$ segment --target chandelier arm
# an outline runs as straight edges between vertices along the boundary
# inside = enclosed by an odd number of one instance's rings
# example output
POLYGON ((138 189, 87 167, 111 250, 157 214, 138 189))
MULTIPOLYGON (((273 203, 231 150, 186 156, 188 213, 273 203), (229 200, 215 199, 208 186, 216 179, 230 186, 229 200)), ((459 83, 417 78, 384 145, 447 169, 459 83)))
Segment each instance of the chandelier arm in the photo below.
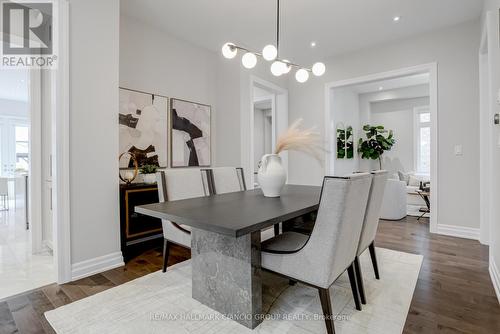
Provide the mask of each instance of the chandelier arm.
MULTIPOLYGON (((289 66, 303 69, 309 72, 313 72, 311 68, 304 67, 296 63, 291 62, 287 60, 280 58, 276 58, 275 61, 279 61, 284 63, 289 66)), ((241 50, 246 52, 250 52, 256 55, 257 56, 262 57, 262 53, 258 52, 255 52, 247 48, 241 46, 235 45, 233 45, 230 47, 236 49, 241 50)))
POLYGON ((276 41, 277 55, 279 58, 279 51, 280 51, 279 47, 280 29, 280 0, 277 0, 277 27, 276 32, 277 36, 276 37, 276 41))

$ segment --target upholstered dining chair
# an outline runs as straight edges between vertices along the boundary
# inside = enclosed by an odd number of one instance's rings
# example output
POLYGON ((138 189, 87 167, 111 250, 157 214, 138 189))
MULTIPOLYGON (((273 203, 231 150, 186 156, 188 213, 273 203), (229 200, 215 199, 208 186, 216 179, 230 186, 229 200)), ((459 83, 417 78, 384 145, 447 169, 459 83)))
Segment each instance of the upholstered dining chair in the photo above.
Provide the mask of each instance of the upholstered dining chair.
POLYGON ((380 279, 376 255, 374 242, 377 231, 380 215, 383 198, 388 176, 388 172, 384 170, 372 172, 373 177, 368 199, 368 201, 361 234, 354 265, 358 282, 359 293, 362 304, 366 304, 366 295, 365 295, 363 279, 359 261, 359 257, 368 247, 370 254, 376 279, 380 279))
MULTIPOLYGON (((157 172, 157 184, 158 188, 159 202, 179 200, 206 196, 210 195, 207 182, 202 176, 202 172, 198 169, 187 168, 185 169, 171 169, 157 172)), ((166 272, 169 254, 169 243, 177 244, 189 248, 191 247, 191 229, 188 225, 177 224, 168 220, 162 220, 162 225, 164 238, 163 257, 163 266, 162 271, 166 272)))
POLYGON ((235 167, 216 167, 214 168, 206 169, 202 169, 202 173, 207 173, 207 178, 209 182, 212 194, 222 194, 227 193, 247 190, 245 181, 244 176, 243 168, 235 167))
POLYGON ((369 173, 341 177, 332 177, 328 176, 324 178, 317 217, 315 225, 310 236, 294 232, 285 232, 269 240, 262 243, 261 264, 263 269, 316 288, 318 289, 328 333, 335 333, 329 288, 347 269, 352 292, 355 300, 359 304, 359 299, 353 263, 357 254, 357 248, 363 224, 372 177, 369 173))
MULTIPOLYGON (((214 167, 216 168, 202 169, 203 179, 207 181, 210 193, 214 195, 247 190, 245 181, 243 168, 237 167, 214 167)), ((261 232, 261 241, 267 240, 278 234, 275 227, 280 225, 276 224, 274 228, 274 234, 272 229, 266 229, 261 232)))

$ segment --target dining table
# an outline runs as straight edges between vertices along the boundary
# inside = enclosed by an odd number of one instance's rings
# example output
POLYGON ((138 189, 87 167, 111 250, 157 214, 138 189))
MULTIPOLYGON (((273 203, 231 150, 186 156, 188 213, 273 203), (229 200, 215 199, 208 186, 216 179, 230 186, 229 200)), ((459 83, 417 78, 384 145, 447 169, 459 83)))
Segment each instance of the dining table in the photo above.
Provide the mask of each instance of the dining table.
POLYGON ((262 311, 261 231, 277 224, 318 210, 322 187, 299 185, 285 185, 279 197, 272 198, 264 197, 262 191, 258 189, 173 201, 136 206, 134 210, 138 213, 189 226, 191 231, 192 298, 249 328, 253 329, 261 323, 264 317, 262 311))

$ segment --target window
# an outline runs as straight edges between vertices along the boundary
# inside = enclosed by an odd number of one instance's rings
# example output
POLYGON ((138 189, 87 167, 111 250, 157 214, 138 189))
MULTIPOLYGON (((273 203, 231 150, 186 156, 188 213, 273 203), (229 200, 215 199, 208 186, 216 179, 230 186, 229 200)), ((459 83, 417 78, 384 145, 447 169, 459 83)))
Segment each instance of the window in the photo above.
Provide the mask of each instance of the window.
POLYGON ((415 171, 419 174, 430 175, 430 163, 431 131, 431 116, 428 105, 424 107, 419 107, 414 109, 415 114, 414 133, 415 171))

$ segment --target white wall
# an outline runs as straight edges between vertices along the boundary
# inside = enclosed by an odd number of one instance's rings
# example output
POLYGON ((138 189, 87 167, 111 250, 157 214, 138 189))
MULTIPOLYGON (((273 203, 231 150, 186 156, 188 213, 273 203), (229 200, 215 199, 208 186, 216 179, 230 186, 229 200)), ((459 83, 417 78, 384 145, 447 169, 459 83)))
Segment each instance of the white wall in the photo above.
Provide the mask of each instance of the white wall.
POLYGON ((96 264, 92 260, 103 256, 109 268, 123 263, 120 252, 119 231, 119 180, 117 176, 118 164, 117 154, 118 146, 118 130, 119 42, 119 0, 104 1, 96 0, 70 0, 70 25, 70 58, 70 177, 71 260, 74 271, 77 267, 84 270, 86 265, 96 264))
MULTIPOLYGON (((371 118, 371 108, 373 102, 378 102, 402 99, 409 99, 429 96, 429 84, 422 84, 413 86, 405 87, 383 91, 380 91, 369 93, 360 94, 359 102, 360 104, 360 116, 361 126, 372 123, 371 118)), ((367 170, 378 169, 379 167, 378 161, 360 159, 360 170, 367 170)), ((392 168, 391 160, 386 162, 389 163, 389 167, 392 168)), ((365 137, 364 133, 361 131, 361 136, 365 137)), ((382 168, 386 168, 387 165, 385 163, 382 168)), ((406 170, 409 171, 413 170, 413 168, 406 170)), ((411 128, 410 131, 414 131, 411 128)))
MULTIPOLYGON (((304 117, 306 125, 318 127, 324 133, 325 83, 336 81, 433 62, 438 62, 439 148, 439 212, 438 223, 465 227, 478 228, 479 206, 479 165, 478 80, 478 69, 477 52, 479 45, 479 24, 475 21, 431 33, 333 58, 326 61, 327 71, 322 78, 313 78, 304 84, 295 83, 293 79, 289 81, 290 101, 290 119, 304 117), (454 155, 454 147, 457 143, 463 145, 463 156, 458 157, 454 155)), ((289 182, 303 184, 320 184, 324 173, 323 167, 301 154, 291 153, 290 158, 289 182)))
POLYGON ((334 146, 330 149, 332 153, 330 166, 334 167, 330 171, 331 175, 343 176, 355 172, 359 170, 359 159, 356 153, 352 159, 336 159, 336 130, 339 126, 342 128, 347 129, 348 126, 352 126, 353 130, 353 140, 356 146, 358 138, 358 131, 360 127, 359 96, 351 87, 332 89, 331 94, 332 103, 331 104, 331 120, 335 127, 334 131, 332 133, 334 146))
POLYGON ((484 8, 484 12, 492 10, 496 10, 498 12, 499 7, 500 9, 500 0, 485 0, 484 8))
POLYGON ((429 106, 429 98, 422 98, 404 99, 376 102, 371 103, 371 125, 382 125, 388 130, 393 131, 396 142, 390 151, 384 153, 382 162, 383 168, 389 171, 393 174, 399 171, 410 172, 415 170, 415 154, 414 131, 414 108, 422 106, 429 106))
POLYGON ((255 108, 254 113, 254 168, 253 172, 258 170, 258 164, 261 158, 265 153, 265 144, 264 142, 265 138, 264 125, 265 123, 264 110, 255 108))
POLYGON ((254 113, 254 168, 253 172, 258 170, 258 165, 263 155, 266 154, 272 153, 272 109, 263 109, 255 108, 254 113))
POLYGON ((287 83, 284 78, 274 78, 269 72, 268 64, 261 61, 253 71, 242 68, 239 56, 232 60, 225 59, 221 55, 193 45, 173 37, 166 32, 132 18, 122 15, 120 19, 120 86, 208 104, 212 106, 212 157, 214 166, 245 166, 243 159, 249 160, 248 151, 242 153, 241 144, 245 140, 244 146, 248 148, 249 128, 249 114, 253 113, 250 80, 250 76, 255 75, 285 88, 287 83))
POLYGON ((211 136, 212 142, 212 161, 216 164, 216 144, 217 131, 214 131, 217 117, 216 98, 216 65, 217 59, 216 54, 175 38, 167 33, 145 23, 121 14, 120 21, 120 86, 124 87, 162 95, 172 98, 178 98, 212 106, 211 114, 212 128, 211 136))
POLYGON ((486 193, 490 194, 491 211, 489 217, 489 230, 482 234, 489 235, 490 253, 490 273, 500 302, 500 208, 498 204, 500 201, 500 177, 497 172, 500 168, 500 127, 497 125, 493 125, 491 121, 495 113, 500 113, 500 106, 494 101, 500 88, 500 51, 498 43, 499 39, 499 16, 500 0, 486 0, 481 25, 482 29, 488 32, 488 53, 489 59, 488 68, 490 81, 487 90, 489 114, 487 117, 482 118, 481 129, 481 133, 488 133, 491 135, 485 140, 489 141, 490 151, 485 153, 491 159, 490 172, 485 176, 487 180, 486 184, 492 188, 481 189, 482 195, 486 193), (486 15, 489 11, 491 20, 487 26, 486 15))
POLYGON ((43 244, 53 250, 53 235, 52 212, 52 174, 51 170, 52 140, 52 97, 51 70, 41 70, 41 120, 42 124, 41 135, 41 184, 42 182, 41 189, 41 207, 42 239, 43 244))
POLYGON ((370 115, 371 103, 377 101, 382 101, 400 99, 406 99, 424 97, 429 97, 429 84, 421 84, 423 85, 418 85, 389 90, 387 91, 382 91, 367 93, 360 94, 360 118, 361 124, 370 124, 370 115))

